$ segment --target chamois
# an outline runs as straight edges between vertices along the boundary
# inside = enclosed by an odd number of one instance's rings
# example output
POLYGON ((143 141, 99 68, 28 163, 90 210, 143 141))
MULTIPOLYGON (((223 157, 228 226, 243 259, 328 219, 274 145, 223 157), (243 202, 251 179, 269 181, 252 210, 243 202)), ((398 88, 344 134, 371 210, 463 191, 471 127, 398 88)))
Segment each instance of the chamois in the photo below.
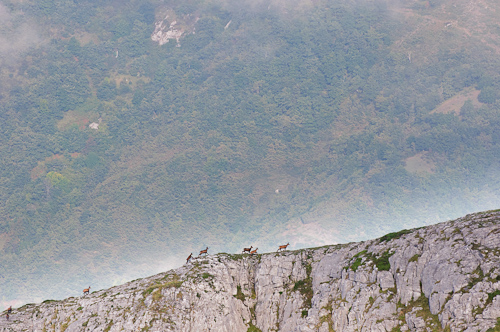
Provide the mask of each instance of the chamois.
POLYGON ((6 316, 6 320, 9 320, 9 314, 7 312, 6 316))
POLYGON ((257 248, 249 253, 251 254, 249 255, 253 255, 257 253, 258 248, 257 248))
POLYGON ((208 253, 208 248, 207 246, 205 250, 201 250, 199 256, 201 256, 203 254, 207 255, 208 253))
POLYGON ((252 248, 254 247, 252 246, 249 248, 243 248, 243 249, 242 253, 249 252, 250 253, 252 248))
POLYGON ((192 252, 187 258, 186 261, 186 265, 192 257, 192 252))
POLYGON ((88 288, 83 290, 83 294, 86 295, 84 294, 89 294, 90 288, 92 287, 89 286, 88 288))
POLYGON ((277 251, 284 250, 286 250, 289 244, 288 242, 286 245, 280 245, 277 251))
POLYGON ((10 306, 7 310, 8 313, 10 314, 12 311, 12 306, 10 306))

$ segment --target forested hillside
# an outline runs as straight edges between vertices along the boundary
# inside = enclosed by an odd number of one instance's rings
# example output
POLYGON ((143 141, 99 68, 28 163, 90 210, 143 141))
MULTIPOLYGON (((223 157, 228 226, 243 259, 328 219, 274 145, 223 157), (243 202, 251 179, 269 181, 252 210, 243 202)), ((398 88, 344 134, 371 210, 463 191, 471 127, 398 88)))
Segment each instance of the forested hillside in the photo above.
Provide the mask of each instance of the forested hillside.
POLYGON ((180 1, 1 0, 0 57, 0 117, 0 284, 2 305, 50 297, 60 298, 79 293, 84 286, 104 287, 180 264, 190 254, 209 246, 211 251, 239 251, 250 244, 263 250, 275 250, 276 241, 288 241, 296 247, 364 239, 392 231, 450 219, 474 211, 498 208, 500 152, 500 6, 495 0, 410 0, 226 1, 196 0, 180 1))

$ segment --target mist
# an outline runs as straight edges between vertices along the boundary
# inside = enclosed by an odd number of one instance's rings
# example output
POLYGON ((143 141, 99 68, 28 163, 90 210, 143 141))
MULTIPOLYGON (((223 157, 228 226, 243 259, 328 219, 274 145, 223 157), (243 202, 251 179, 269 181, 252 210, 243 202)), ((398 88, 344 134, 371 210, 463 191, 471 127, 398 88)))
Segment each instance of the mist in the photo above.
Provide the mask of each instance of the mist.
POLYGON ((32 19, 28 17, 21 11, 13 11, 3 4, 0 3, 0 60, 9 62, 14 60, 21 54, 32 48, 38 47, 43 40, 40 34, 36 23, 32 19))

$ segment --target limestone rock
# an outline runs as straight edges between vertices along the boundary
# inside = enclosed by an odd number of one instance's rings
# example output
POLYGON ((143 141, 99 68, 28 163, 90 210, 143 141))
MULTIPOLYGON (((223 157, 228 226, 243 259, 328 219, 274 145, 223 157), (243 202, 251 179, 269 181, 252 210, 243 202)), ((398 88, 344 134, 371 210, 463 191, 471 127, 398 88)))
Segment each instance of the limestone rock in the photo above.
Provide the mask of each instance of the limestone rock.
POLYGON ((447 328, 451 331, 485 331, 498 325, 497 320, 500 316, 500 212, 494 211, 465 216, 459 219, 419 229, 390 234, 383 238, 357 243, 258 255, 239 255, 219 254, 196 259, 177 269, 76 298, 27 305, 14 309, 9 321, 0 316, 0 332, 21 331, 209 331, 246 332, 252 325, 263 331, 391 331, 396 328, 402 331, 428 331, 447 328))

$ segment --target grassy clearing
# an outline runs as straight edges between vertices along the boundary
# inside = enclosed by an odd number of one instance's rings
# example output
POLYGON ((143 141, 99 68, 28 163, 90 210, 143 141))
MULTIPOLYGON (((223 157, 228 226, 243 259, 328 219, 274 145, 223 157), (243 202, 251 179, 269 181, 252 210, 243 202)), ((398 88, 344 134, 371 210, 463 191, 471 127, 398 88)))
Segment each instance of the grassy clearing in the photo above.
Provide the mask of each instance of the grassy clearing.
POLYGON ((495 326, 494 327, 487 330, 486 332, 500 332, 500 316, 498 319, 497 317, 497 322, 495 326))
POLYGON ((245 295, 243 293, 240 285, 238 285, 237 288, 237 294, 233 296, 237 299, 243 302, 245 301, 245 295))
POLYGON ((406 234, 412 233, 414 231, 410 230, 404 229, 398 232, 389 233, 385 235, 380 238, 380 242, 387 242, 392 240, 397 239, 401 237, 406 234))
MULTIPOLYGON (((156 282, 155 284, 151 285, 145 290, 144 290, 142 294, 145 297, 150 294, 157 289, 159 289, 153 295, 153 299, 158 301, 161 297, 161 293, 162 289, 167 288, 180 288, 183 283, 183 282, 176 273, 170 277, 173 278, 165 283, 161 283, 157 281, 156 282)), ((163 279, 163 280, 169 277, 171 276, 167 276, 163 279)))
POLYGON ((261 330, 255 326, 251 323, 249 323, 249 329, 248 327, 247 332, 262 332, 262 330, 261 330))
POLYGON ((420 256, 419 254, 416 254, 410 258, 409 261, 410 262, 417 262, 420 256))
POLYGON ((312 273, 312 266, 309 264, 305 265, 307 277, 305 279, 297 281, 294 285, 293 290, 294 291, 299 291, 302 295, 304 299, 303 308, 306 309, 311 308, 311 303, 313 295, 312 282, 311 271, 312 273))
POLYGON ((356 272, 359 267, 365 265, 369 261, 373 262, 379 271, 390 271, 390 265, 389 258, 394 254, 388 250, 383 253, 379 255, 367 252, 367 250, 364 250, 353 256, 354 262, 346 267, 344 267, 346 270, 350 268, 352 271, 356 272), (363 256, 365 259, 363 262, 363 256))
MULTIPOLYGON (((429 301, 422 292, 421 296, 416 300, 409 303, 408 305, 404 306, 399 303, 398 302, 399 318, 401 321, 405 321, 405 314, 411 312, 415 308, 419 307, 422 309, 415 312, 415 315, 424 319, 427 328, 428 328, 433 332, 449 332, 450 330, 449 326, 442 327, 438 316, 431 313, 429 305, 429 301)), ((401 331, 398 326, 397 329, 392 331, 401 331)))

